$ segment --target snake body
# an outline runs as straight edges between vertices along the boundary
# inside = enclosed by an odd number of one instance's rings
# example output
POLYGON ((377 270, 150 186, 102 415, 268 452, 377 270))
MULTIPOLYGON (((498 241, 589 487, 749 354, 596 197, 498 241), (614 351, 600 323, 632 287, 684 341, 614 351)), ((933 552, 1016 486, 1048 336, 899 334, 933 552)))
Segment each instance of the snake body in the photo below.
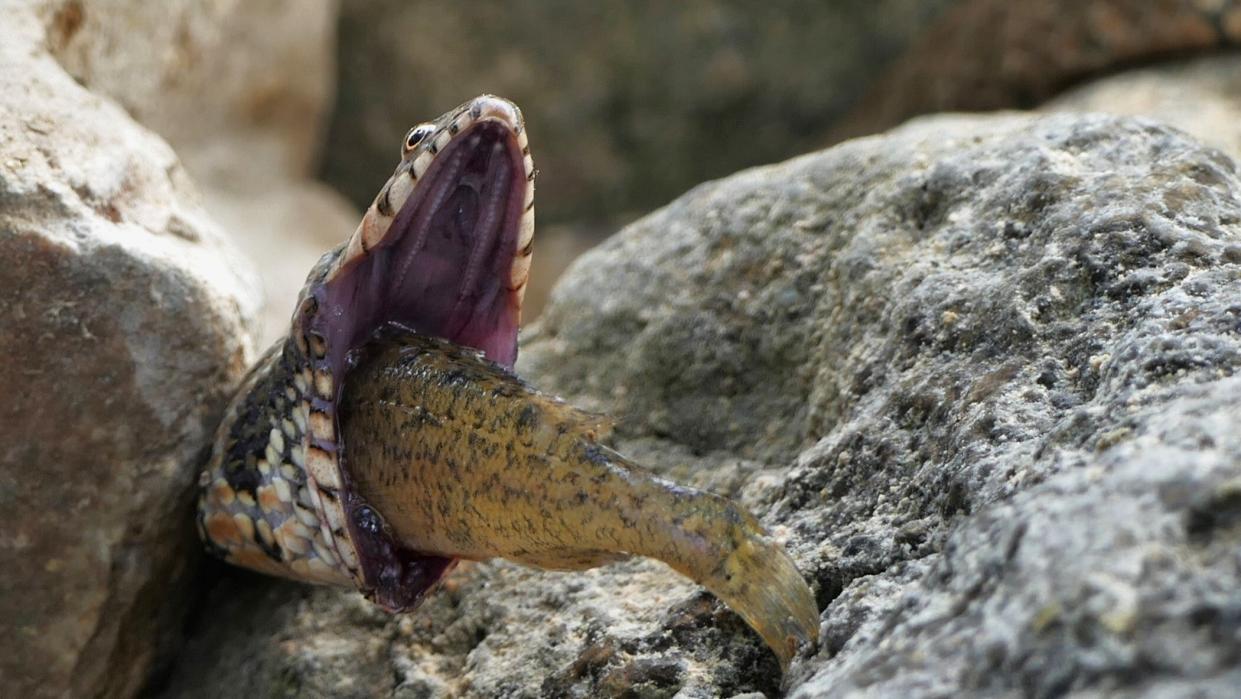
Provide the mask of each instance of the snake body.
POLYGON ((790 559, 751 516, 726 499, 661 480, 599 443, 602 422, 530 387, 511 374, 533 239, 533 167, 520 110, 502 98, 482 96, 407 132, 400 163, 348 240, 321 258, 303 288, 287 334, 257 362, 227 410, 200 481, 198 527, 209 551, 236 565, 304 581, 354 587, 383 608, 396 613, 414 608, 459 558, 501 557, 545 568, 586 568, 631 555, 651 555, 706 586, 748 620, 786 666, 798 646, 817 638, 817 613, 812 594, 790 559))

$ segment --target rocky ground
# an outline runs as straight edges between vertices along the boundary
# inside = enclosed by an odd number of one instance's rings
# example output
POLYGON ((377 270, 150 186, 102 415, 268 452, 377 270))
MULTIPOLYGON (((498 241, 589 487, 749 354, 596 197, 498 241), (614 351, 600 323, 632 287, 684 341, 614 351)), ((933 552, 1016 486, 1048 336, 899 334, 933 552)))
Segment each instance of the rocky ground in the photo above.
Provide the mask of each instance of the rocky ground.
MULTIPOLYGON (((631 225, 573 264, 541 320, 524 331, 519 372, 534 384, 621 419, 615 446, 666 475, 737 497, 786 542, 823 607, 821 646, 797 660, 783 681, 773 656, 736 616, 661 565, 637 560, 583 573, 543 573, 500 562, 461 567, 417 614, 390 618, 351 593, 273 581, 206 561, 190 530, 189 502, 208 433, 262 338, 278 334, 309 262, 356 224, 351 207, 310 179, 332 92, 332 2, 300 5, 299 23, 283 24, 291 3, 169 3, 158 19, 136 3, 0 0, 0 258, 0 345, 8 401, 0 416, 0 617, 12 632, 0 644, 0 672, 8 691, 25 696, 238 696, 807 696, 1062 696, 1233 696, 1241 660, 1241 397, 1241 177, 1235 54, 1153 63, 1082 84, 1032 113, 925 117, 893 131, 702 185, 631 225), (259 275, 237 246, 256 259, 272 302, 262 316, 259 275), (1078 114, 1085 109, 1163 120, 1078 114)), ((1227 44, 1237 32, 1235 3, 1160 3, 1169 31, 1140 3, 1091 1, 1081 47, 1109 37, 1031 84, 1039 102, 1066 78, 1133 55, 1135 36, 1179 52, 1227 44)), ((581 178, 634 178, 642 156, 620 148, 574 166, 583 142, 549 138, 539 199, 556 190, 552 169, 586 165, 581 178), (634 155, 614 172, 599 164, 634 155)), ((729 56, 716 57, 698 99, 677 113, 699 120, 754 86, 729 56)), ((543 103, 526 114, 560 133, 607 103, 574 88, 570 103, 543 103)), ((573 67, 570 84, 627 84, 619 67, 654 71, 617 44, 614 63, 573 67)), ((962 0, 956 32, 1021 24, 991 0, 962 0)), ((685 8, 673 25, 705 38, 735 31, 727 9, 685 8)), ((615 133, 652 136, 649 113, 617 114, 610 135, 578 134, 612 148, 615 133)), ((904 24, 835 69, 847 73, 909 38, 904 24)), ((423 115, 458 102, 428 88, 423 115)), ((373 143, 386 124, 379 116, 358 126, 373 143)), ((496 57, 496 65, 530 65, 520 52, 496 57)), ((810 71, 789 78, 809 95, 810 71)), ((399 32, 377 26, 376 48, 399 32)), ((993 94, 1019 95, 1005 77, 993 94)), ((639 12, 626 26, 652 32, 639 12)), ((897 92, 916 106, 927 91, 897 92)))

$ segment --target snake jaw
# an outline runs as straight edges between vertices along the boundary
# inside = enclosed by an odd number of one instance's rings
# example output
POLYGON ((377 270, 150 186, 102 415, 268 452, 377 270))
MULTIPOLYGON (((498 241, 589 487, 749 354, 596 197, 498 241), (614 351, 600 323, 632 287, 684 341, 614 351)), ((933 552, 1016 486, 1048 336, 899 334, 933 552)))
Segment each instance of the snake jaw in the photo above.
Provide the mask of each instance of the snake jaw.
POLYGON ((374 509, 355 493, 336 409, 354 352, 381 326, 392 323, 481 350, 492 360, 511 368, 516 357, 518 328, 532 246, 534 171, 521 112, 509 101, 485 94, 458 107, 428 125, 418 142, 405 150, 401 161, 349 239, 318 261, 301 293, 288 336, 271 348, 245 381, 226 412, 201 481, 197 527, 209 550, 237 565, 305 581, 354 586, 390 612, 412 608, 454 563, 452 558, 418 553, 401 544, 374 509))

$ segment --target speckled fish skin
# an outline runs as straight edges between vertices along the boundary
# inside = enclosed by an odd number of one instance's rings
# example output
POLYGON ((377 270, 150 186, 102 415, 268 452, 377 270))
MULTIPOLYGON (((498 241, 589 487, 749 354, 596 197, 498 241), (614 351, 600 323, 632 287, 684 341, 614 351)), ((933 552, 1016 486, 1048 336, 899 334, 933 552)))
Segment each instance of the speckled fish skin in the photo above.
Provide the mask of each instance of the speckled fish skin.
POLYGON ((536 390, 479 355, 446 342, 416 334, 388 331, 372 344, 352 374, 342 396, 341 423, 351 469, 361 493, 406 545, 418 551, 464 559, 499 557, 542 568, 583 570, 634 554, 658 559, 709 589, 757 630, 786 668, 798 645, 818 639, 818 613, 811 591, 784 550, 768 536, 753 517, 725 498, 672 483, 637 466, 598 441, 606 422, 536 390))

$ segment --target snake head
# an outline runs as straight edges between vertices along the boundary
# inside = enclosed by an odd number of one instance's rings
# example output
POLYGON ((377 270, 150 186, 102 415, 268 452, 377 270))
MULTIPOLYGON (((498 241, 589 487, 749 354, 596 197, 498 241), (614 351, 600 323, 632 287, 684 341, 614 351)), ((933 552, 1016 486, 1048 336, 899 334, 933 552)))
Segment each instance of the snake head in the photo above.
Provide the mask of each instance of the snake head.
POLYGON ((271 347, 250 373, 227 410, 202 477, 197 526, 209 550, 233 564, 299 580, 353 586, 385 609, 397 611, 413 608, 454 563, 454 559, 408 550, 355 488, 336 409, 355 353, 380 328, 392 324, 479 350, 492 362, 511 368, 517 355, 517 335, 532 246, 534 172, 521 112, 509 101, 485 94, 409 131, 403 138, 400 163, 368 209, 353 235, 318 261, 301 292, 287 336, 271 347))

